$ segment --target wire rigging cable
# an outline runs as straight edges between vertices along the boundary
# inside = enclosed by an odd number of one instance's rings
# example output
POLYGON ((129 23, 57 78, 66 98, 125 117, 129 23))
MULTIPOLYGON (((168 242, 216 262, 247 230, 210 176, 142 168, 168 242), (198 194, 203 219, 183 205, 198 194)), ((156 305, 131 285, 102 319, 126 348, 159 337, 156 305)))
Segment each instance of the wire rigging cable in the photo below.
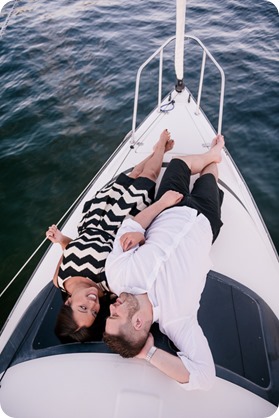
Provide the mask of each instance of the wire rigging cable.
MULTIPOLYGON (((1 27, 0 34, 0 38, 2 38, 6 28, 8 24, 10 19, 14 12, 16 4, 18 3, 18 0, 14 0, 13 5, 5 21, 4 22, 3 26, 1 27)), ((0 1, 0 13, 2 13, 2 9, 5 4, 10 2, 8 1, 0 1)))

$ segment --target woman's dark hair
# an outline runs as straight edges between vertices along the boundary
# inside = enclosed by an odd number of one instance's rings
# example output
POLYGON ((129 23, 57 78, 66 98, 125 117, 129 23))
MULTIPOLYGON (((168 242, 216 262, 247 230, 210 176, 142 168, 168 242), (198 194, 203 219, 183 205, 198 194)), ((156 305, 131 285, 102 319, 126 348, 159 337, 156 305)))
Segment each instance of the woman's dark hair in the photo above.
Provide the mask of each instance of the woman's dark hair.
POLYGON ((105 327, 105 322, 106 318, 109 314, 109 305, 114 302, 110 294, 106 294, 105 296, 100 299, 100 310, 92 326, 88 328, 86 327, 82 327, 78 329, 78 326, 74 320, 73 316, 73 312, 71 307, 63 304, 57 318, 55 329, 55 332, 62 343, 77 341, 75 342, 97 341, 101 341, 102 337, 105 327))

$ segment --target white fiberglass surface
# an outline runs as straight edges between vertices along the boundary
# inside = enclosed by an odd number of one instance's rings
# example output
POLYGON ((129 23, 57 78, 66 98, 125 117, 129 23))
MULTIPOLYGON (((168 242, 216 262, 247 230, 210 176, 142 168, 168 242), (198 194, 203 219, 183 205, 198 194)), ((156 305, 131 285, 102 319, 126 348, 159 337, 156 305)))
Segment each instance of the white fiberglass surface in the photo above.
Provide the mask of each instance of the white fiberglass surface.
POLYGON ((14 418, 89 418, 93 416, 100 418, 150 418, 168 418, 172 416, 179 418, 191 417, 202 418, 206 417, 223 418, 263 418, 271 415, 276 411, 276 407, 246 390, 221 379, 217 379, 213 388, 209 391, 185 391, 175 382, 171 380, 143 360, 129 359, 123 359, 116 355, 108 354, 71 354, 54 356, 30 361, 15 366, 8 370, 2 382, 0 393, 1 407, 6 414, 14 418))

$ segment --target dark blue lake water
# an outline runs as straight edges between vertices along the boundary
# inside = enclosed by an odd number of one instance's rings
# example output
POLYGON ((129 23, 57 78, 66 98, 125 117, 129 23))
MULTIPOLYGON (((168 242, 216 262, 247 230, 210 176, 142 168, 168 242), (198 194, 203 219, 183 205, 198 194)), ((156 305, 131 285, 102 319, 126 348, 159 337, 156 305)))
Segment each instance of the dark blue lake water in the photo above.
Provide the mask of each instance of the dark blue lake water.
MULTIPOLYGON (((77 1, 63 0, 18 1, 1 39, 0 68, 0 237, 0 291, 6 285, 42 240, 49 224, 56 223, 131 128, 135 80, 137 70, 144 60, 175 32, 175 0, 148 1, 112 0, 77 1)), ((276 246, 279 250, 279 178, 278 173, 279 145, 279 16, 276 7, 266 0, 214 0, 193 0, 188 2, 186 29, 188 33, 199 37, 223 67, 226 75, 226 88, 223 130, 228 148, 252 192, 276 246)), ((28 277, 28 269, 7 292, 1 301, 1 321, 6 316, 28 277)), ((209 91, 209 116, 216 105, 216 96, 209 91)), ((0 21, 2 26, 12 6, 12 2, 4 8, 0 21)), ((149 104, 149 89, 143 92, 145 103, 149 104)))

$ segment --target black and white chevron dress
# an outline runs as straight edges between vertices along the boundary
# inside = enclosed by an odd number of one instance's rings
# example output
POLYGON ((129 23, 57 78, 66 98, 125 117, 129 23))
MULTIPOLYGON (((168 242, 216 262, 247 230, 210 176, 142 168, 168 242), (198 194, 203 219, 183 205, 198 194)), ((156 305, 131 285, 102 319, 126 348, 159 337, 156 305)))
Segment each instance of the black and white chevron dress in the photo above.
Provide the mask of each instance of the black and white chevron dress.
MULTIPOLYGON (((155 191, 155 182, 147 178, 141 177, 133 179, 122 173, 118 177, 116 181, 112 182, 99 191, 93 198, 85 203, 83 210, 83 216, 78 226, 78 238, 70 242, 64 251, 63 258, 58 275, 58 284, 61 289, 65 291, 64 283, 69 277, 79 276, 91 278, 95 283, 106 281, 104 273, 105 263, 107 257, 113 246, 113 242, 118 229, 125 218, 129 215, 134 216, 153 202, 155 191)), ((108 287, 106 283, 103 283, 104 287, 108 287)))

